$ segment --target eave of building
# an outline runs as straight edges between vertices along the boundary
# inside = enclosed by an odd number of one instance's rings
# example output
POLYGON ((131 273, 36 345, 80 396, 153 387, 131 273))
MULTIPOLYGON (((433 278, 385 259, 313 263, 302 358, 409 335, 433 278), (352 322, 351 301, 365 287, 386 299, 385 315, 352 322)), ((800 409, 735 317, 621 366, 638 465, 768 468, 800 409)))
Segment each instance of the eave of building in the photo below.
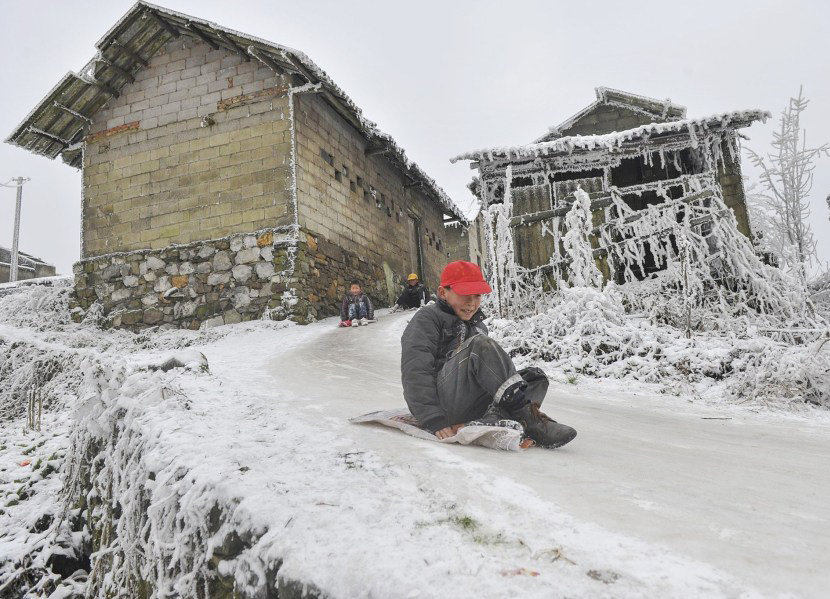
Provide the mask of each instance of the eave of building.
POLYGON ((611 105, 625 108, 665 121, 684 119, 686 115, 686 107, 673 103, 669 100, 661 100, 605 87, 595 87, 596 100, 558 125, 550 127, 547 133, 536 139, 533 143, 539 143, 563 137, 562 132, 567 130, 576 124, 581 119, 590 113, 596 108, 603 105, 611 105))
POLYGON ((210 22, 141 1, 135 4, 95 45, 98 53, 79 73, 68 72, 20 124, 5 141, 54 160, 59 154, 66 163, 76 168, 81 168, 83 143, 94 116, 111 98, 118 97, 123 87, 134 80, 135 73, 144 68, 159 49, 173 39, 185 34, 217 48, 222 47, 241 56, 245 60, 256 60, 280 74, 291 74, 303 85, 310 84, 318 86, 316 91, 332 108, 358 131, 366 141, 366 155, 378 155, 391 162, 401 173, 407 187, 418 187, 438 204, 445 216, 469 226, 468 219, 436 182, 411 160, 391 136, 379 130, 375 123, 365 118, 361 110, 346 93, 329 78, 327 74, 302 52, 235 31, 210 22))
POLYGON ((658 123, 654 123, 623 131, 600 135, 562 137, 550 141, 519 146, 487 148, 465 153, 452 158, 451 162, 466 160, 476 161, 472 165, 481 167, 482 163, 510 161, 529 161, 539 158, 552 159, 558 157, 568 157, 598 153, 613 155, 633 152, 641 153, 644 146, 656 149, 665 144, 693 146, 699 134, 714 133, 746 127, 757 121, 764 121, 772 115, 766 111, 754 109, 719 114, 697 119, 688 119, 658 123))

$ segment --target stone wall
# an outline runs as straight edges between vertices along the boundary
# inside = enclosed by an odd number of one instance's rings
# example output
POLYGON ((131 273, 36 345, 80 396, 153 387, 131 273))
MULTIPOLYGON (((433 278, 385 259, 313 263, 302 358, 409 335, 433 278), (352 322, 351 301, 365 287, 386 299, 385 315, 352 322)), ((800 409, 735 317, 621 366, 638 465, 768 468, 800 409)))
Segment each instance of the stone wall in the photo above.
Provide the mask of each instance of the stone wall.
POLYGON ((422 279, 432 288, 437 284, 442 268, 451 259, 469 259, 469 249, 466 243, 459 243, 462 228, 444 228, 440 205, 417 187, 403 187, 406 182, 401 172, 383 155, 366 155, 366 140, 316 95, 295 96, 298 202, 299 224, 347 251, 355 253, 376 269, 386 263, 397 282, 418 269, 412 258, 414 240, 410 232, 410 217, 418 221, 423 265, 422 279))
POLYGON ((152 327, 198 329, 262 318, 289 319, 304 323, 339 314, 340 304, 351 280, 359 280, 377 308, 389 306, 402 289, 400 281, 390 276, 389 264, 369 262, 365 257, 334 244, 318 233, 304 229, 299 231, 299 241, 292 229, 271 229, 157 250, 147 250, 115 254, 83 260, 75 265, 75 319, 80 320, 96 303, 101 305, 105 324, 137 331, 152 327))
POLYGON ((303 230, 298 246, 295 263, 295 272, 290 282, 296 296, 297 304, 293 309, 294 319, 303 322, 339 314, 341 302, 352 280, 360 281, 364 291, 371 299, 375 308, 389 306, 403 289, 400 280, 386 276, 389 269, 388 263, 377 264, 356 253, 337 246, 318 233, 303 230))
POLYGON ((285 295, 286 283, 293 271, 294 235, 279 228, 155 250, 147 250, 111 255, 83 260, 75 265, 75 298, 80 311, 74 312, 78 319, 96 303, 101 304, 107 325, 137 331, 154 326, 196 329, 256 319, 266 315, 276 318, 287 318, 293 304, 290 293, 285 295))
POLYGON ((213 50, 205 44, 183 36, 166 45, 107 106, 96 114, 85 144, 83 178, 83 258, 124 251, 167 246, 295 223, 291 192, 291 138, 286 81, 256 61, 243 62, 239 56, 224 49, 213 50))

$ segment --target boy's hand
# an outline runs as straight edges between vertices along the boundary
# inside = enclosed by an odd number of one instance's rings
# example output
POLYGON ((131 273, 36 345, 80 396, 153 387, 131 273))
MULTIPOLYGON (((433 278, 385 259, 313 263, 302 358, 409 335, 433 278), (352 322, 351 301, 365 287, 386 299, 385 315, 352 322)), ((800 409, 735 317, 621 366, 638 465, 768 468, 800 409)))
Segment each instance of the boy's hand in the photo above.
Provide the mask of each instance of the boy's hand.
POLYGON ((451 437, 455 435, 459 429, 465 425, 463 424, 457 424, 449 427, 444 428, 436 432, 435 434, 438 439, 446 439, 451 437))

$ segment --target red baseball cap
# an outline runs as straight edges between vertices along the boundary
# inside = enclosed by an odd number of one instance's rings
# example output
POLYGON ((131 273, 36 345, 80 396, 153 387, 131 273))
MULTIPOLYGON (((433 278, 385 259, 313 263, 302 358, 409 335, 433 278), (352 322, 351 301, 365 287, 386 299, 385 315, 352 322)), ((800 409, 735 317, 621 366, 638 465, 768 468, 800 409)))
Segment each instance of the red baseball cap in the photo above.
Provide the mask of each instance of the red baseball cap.
POLYGON ((473 263, 464 261, 455 261, 446 265, 442 272, 440 282, 440 287, 451 287, 453 291, 461 295, 469 295, 484 294, 492 292, 491 288, 484 278, 479 266, 473 263))

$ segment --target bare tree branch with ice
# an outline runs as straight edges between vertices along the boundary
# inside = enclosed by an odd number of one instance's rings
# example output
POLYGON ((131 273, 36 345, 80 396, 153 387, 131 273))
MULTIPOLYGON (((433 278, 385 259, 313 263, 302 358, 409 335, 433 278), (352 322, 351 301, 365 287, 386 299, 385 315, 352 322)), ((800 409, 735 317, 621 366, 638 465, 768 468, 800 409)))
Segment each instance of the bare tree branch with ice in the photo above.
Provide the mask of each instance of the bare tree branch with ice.
POLYGON ((792 97, 780 117, 779 130, 773 133, 772 152, 765 157, 750 149, 747 150, 753 164, 761 170, 760 180, 767 194, 754 194, 751 198, 757 207, 756 214, 762 214, 773 232, 782 267, 792 269, 802 281, 806 280, 806 266, 816 260, 816 242, 808 222, 810 212, 809 195, 812 189, 816 160, 822 156, 830 156, 830 144, 826 143, 815 147, 807 147, 806 130, 801 127, 800 119, 809 102, 803 95, 803 86, 796 97, 792 97))

